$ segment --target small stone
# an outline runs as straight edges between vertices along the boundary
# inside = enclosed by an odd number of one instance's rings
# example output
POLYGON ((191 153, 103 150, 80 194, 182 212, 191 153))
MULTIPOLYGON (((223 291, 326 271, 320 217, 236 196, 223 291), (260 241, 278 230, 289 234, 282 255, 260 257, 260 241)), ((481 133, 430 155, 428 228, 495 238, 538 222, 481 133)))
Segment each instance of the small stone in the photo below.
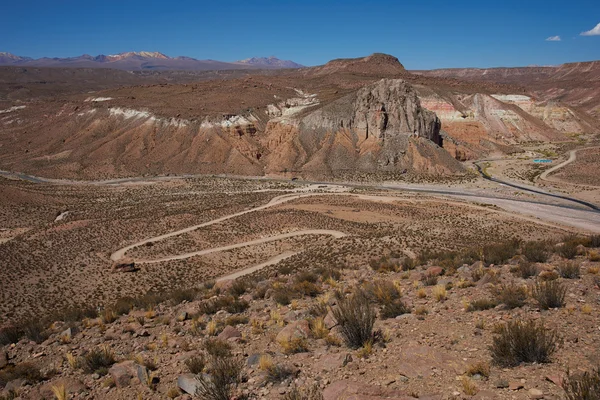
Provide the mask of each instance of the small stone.
POLYGON ((544 397, 544 395, 542 391, 538 389, 534 388, 533 388, 529 390, 529 397, 532 399, 543 399, 544 397))
POLYGON ((187 320, 189 316, 187 312, 186 311, 182 311, 184 312, 179 313, 176 318, 178 322, 179 321, 183 321, 187 320))
POLYGON ((525 388, 524 387, 523 383, 514 381, 512 382, 510 382, 508 387, 509 389, 514 391, 519 390, 523 388, 525 388))
POLYGON ((226 341, 233 338, 238 338, 242 337, 241 333, 235 328, 229 325, 224 328, 224 330, 218 335, 218 339, 225 341, 226 341))

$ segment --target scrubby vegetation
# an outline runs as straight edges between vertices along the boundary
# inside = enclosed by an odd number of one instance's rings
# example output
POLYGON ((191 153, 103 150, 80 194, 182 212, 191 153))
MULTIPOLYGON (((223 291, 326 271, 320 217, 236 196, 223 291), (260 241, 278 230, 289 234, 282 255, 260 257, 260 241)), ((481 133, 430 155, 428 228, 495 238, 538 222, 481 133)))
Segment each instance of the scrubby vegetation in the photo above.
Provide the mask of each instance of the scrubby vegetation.
POLYGON ((347 345, 352 348, 359 348, 372 339, 373 327, 375 320, 375 313, 373 308, 369 302, 367 296, 360 290, 339 302, 338 307, 333 310, 333 314, 341 329, 341 333, 347 345))
POLYGON ((498 332, 491 347, 492 358, 494 363, 502 367, 513 367, 523 363, 546 363, 550 362, 550 358, 556 350, 558 342, 558 337, 555 331, 547 329, 543 324, 532 320, 526 321, 515 320, 507 323, 499 328, 498 332))

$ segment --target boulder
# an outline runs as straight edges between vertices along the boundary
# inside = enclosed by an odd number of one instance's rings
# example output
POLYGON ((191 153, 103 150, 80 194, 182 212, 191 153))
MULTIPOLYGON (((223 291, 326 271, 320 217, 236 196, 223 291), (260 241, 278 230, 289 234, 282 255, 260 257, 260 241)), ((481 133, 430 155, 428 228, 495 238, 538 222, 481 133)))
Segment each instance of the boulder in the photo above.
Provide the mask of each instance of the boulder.
POLYGON ((134 375, 137 371, 134 365, 134 361, 129 360, 114 365, 109 369, 109 373, 113 379, 117 387, 121 388, 129 386, 130 382, 134 375))
POLYGON ((403 392, 378 386, 369 385, 364 383, 354 382, 345 380, 335 382, 328 386, 323 393, 323 400, 381 400, 385 399, 404 400, 412 400, 416 398, 410 396, 403 392))
POLYGON ((131 259, 126 257, 119 260, 113 262, 111 269, 114 272, 134 272, 138 270, 135 265, 135 262, 131 259))
POLYGON ((317 372, 324 371, 328 371, 328 372, 337 370, 345 366, 350 362, 352 362, 352 356, 348 353, 339 353, 337 354, 327 354, 322 357, 315 363, 314 368, 317 372))
POLYGON ((439 276, 444 272, 442 268, 438 266, 431 266, 425 271, 425 275, 430 276, 439 276))
POLYGON ((241 333, 237 329, 232 326, 229 325, 224 328, 224 330, 218 335, 218 339, 226 341, 230 339, 240 338, 242 337, 241 333))
POLYGON ((329 310, 329 311, 324 319, 324 323, 327 328, 327 329, 331 329, 338 324, 331 310, 329 310))
POLYGON ((308 321, 304 320, 301 320, 291 323, 282 329, 278 334, 276 338, 276 342, 288 342, 294 339, 301 338, 308 338, 310 331, 310 327, 308 321))
POLYGON ((178 387, 184 392, 189 394, 193 396, 195 395, 198 383, 197 378, 196 380, 196 375, 189 373, 183 374, 178 377, 177 382, 178 387))

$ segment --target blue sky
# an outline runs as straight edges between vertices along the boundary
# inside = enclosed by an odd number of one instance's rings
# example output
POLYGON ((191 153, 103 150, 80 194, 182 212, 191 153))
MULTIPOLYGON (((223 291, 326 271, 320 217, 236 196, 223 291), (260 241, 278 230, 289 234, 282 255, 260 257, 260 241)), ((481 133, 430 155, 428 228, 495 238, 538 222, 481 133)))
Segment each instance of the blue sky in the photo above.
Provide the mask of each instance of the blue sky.
POLYGON ((124 0, 120 1, 21 0, 3 2, 0 29, 0 50, 30 57, 111 54, 136 50, 159 51, 171 56, 185 55, 196 58, 230 61, 256 56, 275 56, 308 65, 318 65, 335 58, 364 56, 378 51, 395 55, 408 69, 427 69, 449 67, 473 67, 547 65, 600 59, 600 35, 581 36, 582 32, 592 30, 600 21, 600 1, 572 0, 568 2, 551 0, 457 1, 438 0, 412 1, 330 1, 324 0, 280 1, 206 1, 200 0, 154 1, 124 0), (545 40, 557 36, 562 40, 545 40))

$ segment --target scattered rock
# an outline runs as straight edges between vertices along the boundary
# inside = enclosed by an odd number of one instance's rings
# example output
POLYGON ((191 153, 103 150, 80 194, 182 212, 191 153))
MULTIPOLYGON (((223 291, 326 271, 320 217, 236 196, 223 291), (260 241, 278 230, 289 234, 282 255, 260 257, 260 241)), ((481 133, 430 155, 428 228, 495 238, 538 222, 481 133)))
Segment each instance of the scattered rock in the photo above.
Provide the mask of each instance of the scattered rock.
POLYGON ((310 329, 308 321, 304 320, 300 320, 295 322, 291 323, 282 329, 277 336, 276 339, 277 342, 286 342, 298 338, 307 338, 310 333, 310 329))
POLYGON ((533 388, 528 391, 528 393, 530 398, 533 399, 543 399, 544 397, 544 395, 542 391, 538 389, 534 388, 533 388))
POLYGON ((425 271, 425 275, 430 276, 439 276, 443 273, 443 269, 441 267, 437 266, 431 266, 425 271))
POLYGON ((224 330, 218 335, 218 339, 226 341, 227 340, 234 338, 241 338, 242 336, 240 332, 235 328, 229 325, 224 328, 224 330))
POLYGON ((182 391, 191 395, 195 395, 198 383, 194 374, 189 373, 185 374, 179 376, 177 380, 177 385, 182 391))
POLYGON ((130 360, 113 365, 109 370, 109 373, 112 377, 114 381, 116 386, 120 388, 129 386, 130 382, 133 377, 132 371, 134 368, 134 362, 130 360))
POLYGON ((508 389, 511 390, 515 391, 524 388, 524 384, 520 382, 514 381, 509 383, 508 389))

